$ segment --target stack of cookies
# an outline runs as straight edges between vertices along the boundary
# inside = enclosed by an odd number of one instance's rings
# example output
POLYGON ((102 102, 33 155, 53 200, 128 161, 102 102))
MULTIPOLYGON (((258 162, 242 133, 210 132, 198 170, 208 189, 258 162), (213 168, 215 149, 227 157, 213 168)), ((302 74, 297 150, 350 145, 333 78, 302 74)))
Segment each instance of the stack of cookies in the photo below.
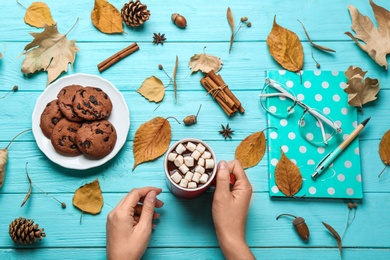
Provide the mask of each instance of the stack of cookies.
POLYGON ((108 95, 102 89, 95 87, 85 87, 78 85, 71 85, 63 87, 58 94, 56 99, 48 103, 41 115, 40 122, 40 127, 44 135, 51 140, 51 142, 56 151, 67 156, 76 156, 80 154, 84 154, 93 158, 99 159, 109 154, 114 148, 117 138, 117 134, 115 128, 108 120, 112 110, 112 103, 108 95))

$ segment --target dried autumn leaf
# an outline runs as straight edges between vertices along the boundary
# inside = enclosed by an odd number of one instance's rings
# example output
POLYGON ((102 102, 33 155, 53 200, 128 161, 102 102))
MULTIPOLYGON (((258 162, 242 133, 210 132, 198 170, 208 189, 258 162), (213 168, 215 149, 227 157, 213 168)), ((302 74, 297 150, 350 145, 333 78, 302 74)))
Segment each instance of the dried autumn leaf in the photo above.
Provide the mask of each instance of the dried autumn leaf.
POLYGON ((230 40, 229 53, 231 52, 232 47, 234 39, 234 34, 235 36, 234 29, 234 18, 231 10, 230 7, 228 7, 227 12, 227 19, 232 32, 230 40))
POLYGON ((340 236, 336 230, 330 225, 324 222, 322 222, 323 224, 333 236, 336 239, 340 253, 341 256, 342 253, 342 240, 340 236))
POLYGON ((300 189, 302 185, 302 177, 299 169, 294 163, 289 160, 281 149, 282 154, 280 159, 276 166, 275 171, 275 182, 280 191, 287 196, 294 196, 300 189))
POLYGON ((137 130, 135 134, 133 147, 134 159, 134 165, 132 171, 141 163, 153 160, 163 155, 168 148, 169 144, 171 140, 171 128, 170 124, 168 120, 161 117, 156 117, 141 125, 137 130))
POLYGON ((21 207, 26 203, 29 198, 31 194, 32 188, 32 182, 29 176, 27 169, 27 162, 26 165, 26 174, 28 179, 29 185, 29 189, 21 205, 21 207))
POLYGON ((218 72, 222 67, 222 62, 219 57, 213 56, 214 55, 209 55, 204 52, 204 53, 200 54, 196 54, 191 57, 189 62, 188 65, 191 69, 191 74, 200 70, 204 73, 209 73, 212 69, 215 73, 218 72))
POLYGON ((55 25, 55 23, 51 15, 50 9, 46 3, 42 2, 33 2, 27 9, 24 18, 25 23, 38 28, 42 28, 46 25, 50 26, 51 25, 55 25))
POLYGON ((252 167, 258 164, 263 157, 265 152, 266 146, 266 141, 265 136, 263 131, 257 132, 246 137, 238 146, 235 152, 235 157, 241 164, 245 169, 252 167))
POLYGON ((81 211, 89 213, 94 215, 100 213, 101 209, 103 205, 103 198, 98 179, 96 179, 91 183, 89 183, 82 186, 78 188, 75 192, 73 199, 73 205, 81 210, 81 211))
POLYGON ((0 188, 2 187, 4 183, 6 170, 6 166, 8 158, 8 149, 6 148, 0 150, 0 188))
POLYGON ((109 34, 118 33, 123 33, 123 25, 121 15, 118 9, 114 6, 105 0, 95 0, 94 8, 91 13, 91 19, 95 27, 99 29, 101 32, 109 34))
POLYGON ((327 47, 319 45, 314 43, 309 36, 305 27, 301 21, 299 19, 298 21, 302 26, 305 34, 310 44, 314 47, 320 50, 325 51, 332 52, 336 52, 336 51, 327 47))
POLYGON ((153 101, 157 103, 161 101, 164 97, 165 92, 165 88, 164 85, 160 79, 154 76, 151 76, 144 81, 141 86, 137 91, 139 93, 143 96, 150 101, 153 101))
POLYGON ((297 72, 301 70, 303 66, 304 58, 304 54, 302 45, 297 35, 293 32, 283 27, 279 26, 276 22, 276 17, 275 15, 272 29, 266 40, 271 56, 284 68, 288 70, 293 72, 297 72))
POLYGON ((362 108, 363 104, 365 104, 378 98, 376 96, 380 89, 378 79, 364 78, 367 71, 363 71, 358 67, 350 66, 345 73, 345 74, 348 79, 347 86, 344 90, 348 95, 348 103, 349 105, 362 108))
POLYGON ((48 72, 48 78, 47 85, 53 81, 64 71, 68 71, 68 63, 72 66, 75 59, 76 53, 79 49, 75 44, 75 40, 70 40, 66 39, 66 35, 59 33, 56 25, 49 26, 45 25, 43 33, 29 33, 34 37, 33 41, 25 46, 23 54, 27 56, 26 57, 22 64, 22 68, 21 70, 24 74, 28 74, 43 70, 48 72))
POLYGON ((390 12, 384 8, 377 5, 371 0, 370 0, 370 4, 372 8, 378 25, 378 30, 372 22, 367 16, 363 16, 354 6, 350 5, 348 7, 352 20, 352 29, 357 34, 354 36, 349 32, 345 32, 345 34, 352 38, 356 44, 372 58, 375 62, 381 66, 384 66, 387 70, 388 64, 386 59, 386 55, 390 53, 390 39, 389 35, 390 31, 390 12), (362 41, 366 44, 363 44, 359 41, 362 41))
POLYGON ((390 166, 390 130, 383 135, 383 136, 380 142, 379 147, 379 154, 382 161, 385 165, 385 167, 378 176, 378 179, 387 167, 388 166, 390 166))
POLYGON ((178 57, 176 54, 175 66, 173 72, 173 78, 174 92, 175 102, 177 102, 177 84, 176 79, 178 64, 179 60, 178 62, 178 57))

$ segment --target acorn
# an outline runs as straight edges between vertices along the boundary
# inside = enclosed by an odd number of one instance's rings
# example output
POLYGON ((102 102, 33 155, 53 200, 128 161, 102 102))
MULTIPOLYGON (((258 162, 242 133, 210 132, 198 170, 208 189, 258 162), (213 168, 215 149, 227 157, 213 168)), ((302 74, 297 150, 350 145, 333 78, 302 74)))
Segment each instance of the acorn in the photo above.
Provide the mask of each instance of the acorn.
POLYGON ((275 219, 277 220, 282 216, 290 216, 295 218, 292 223, 296 231, 302 240, 307 241, 308 241, 310 234, 308 227, 305 222, 304 218, 295 216, 290 214, 281 214, 275 219))
POLYGON ((196 115, 190 115, 184 118, 183 121, 185 125, 189 126, 193 124, 196 124, 197 120, 197 117, 201 108, 202 105, 201 104, 196 115))
POLYGON ((187 26, 187 22, 184 16, 181 15, 177 13, 173 13, 175 14, 172 14, 171 19, 174 23, 174 24, 180 28, 185 28, 187 26))

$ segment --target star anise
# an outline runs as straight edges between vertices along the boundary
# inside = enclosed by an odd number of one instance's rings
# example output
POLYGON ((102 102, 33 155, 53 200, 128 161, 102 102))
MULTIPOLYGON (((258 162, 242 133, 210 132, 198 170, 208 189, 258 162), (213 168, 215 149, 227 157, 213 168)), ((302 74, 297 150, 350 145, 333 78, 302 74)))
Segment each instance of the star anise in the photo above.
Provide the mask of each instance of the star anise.
POLYGON ((162 34, 158 33, 159 34, 154 33, 153 39, 153 43, 156 44, 162 44, 162 46, 165 40, 166 40, 165 35, 166 34, 162 34))
POLYGON ((235 131, 230 129, 232 128, 229 128, 229 124, 226 125, 226 128, 225 126, 221 124, 222 128, 222 130, 219 130, 219 133, 223 135, 222 136, 226 139, 228 136, 231 140, 232 138, 231 134, 235 131))

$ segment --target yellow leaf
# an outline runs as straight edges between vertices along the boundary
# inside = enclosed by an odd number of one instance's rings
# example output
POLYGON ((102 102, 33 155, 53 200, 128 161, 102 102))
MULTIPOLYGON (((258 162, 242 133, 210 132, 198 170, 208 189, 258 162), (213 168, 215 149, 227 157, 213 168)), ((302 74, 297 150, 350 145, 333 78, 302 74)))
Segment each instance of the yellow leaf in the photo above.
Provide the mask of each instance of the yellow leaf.
POLYGON ((390 166, 390 130, 388 130, 383 136, 380 142, 379 147, 379 154, 382 161, 386 166, 385 167, 379 175, 378 177, 382 176, 381 175, 387 167, 388 166, 390 166))
POLYGON ((1 149, 0 152, 0 188, 2 187, 4 183, 6 170, 6 166, 8 158, 8 149, 1 149))
POLYGON ((238 146, 235 152, 235 157, 241 164, 245 169, 252 167, 258 164, 263 157, 265 153, 266 145, 266 141, 265 136, 263 130, 250 135, 243 140, 238 146))
POLYGON ((28 74, 43 70, 48 72, 48 78, 47 85, 53 81, 64 71, 68 71, 68 63, 72 66, 76 56, 76 52, 80 50, 78 48, 75 44, 75 40, 68 40, 65 35, 59 33, 56 25, 46 26, 43 32, 39 33, 30 33, 35 38, 32 42, 26 45, 23 53, 26 57, 22 64, 22 68, 21 70, 24 74, 28 74))
POLYGON ((83 211, 94 215, 100 213, 101 209, 103 205, 103 198, 98 179, 95 179, 92 183, 86 184, 78 188, 75 192, 73 199, 73 205, 83 211))
POLYGON ((95 27, 97 27, 101 32, 109 34, 118 33, 123 33, 123 27, 121 15, 118 9, 117 9, 111 4, 105 0, 95 0, 94 8, 91 13, 91 19, 95 27))
POLYGON ((55 23, 51 15, 50 9, 49 8, 46 3, 40 2, 33 2, 28 8, 25 15, 24 19, 25 23, 38 28, 42 28, 46 25, 55 25, 55 23))
POLYGON ((134 159, 134 165, 132 170, 134 170, 136 166, 144 162, 153 160, 163 155, 168 148, 169 144, 171 140, 171 128, 170 124, 168 120, 161 117, 156 117, 145 123, 140 126, 137 130, 135 134, 133 147, 134 159))
POLYGON ((281 157, 275 168, 275 182, 280 191, 287 196, 294 196, 300 189, 302 185, 302 177, 299 168, 292 162, 286 156, 282 150, 282 153, 281 157))
POLYGON ((297 35, 293 32, 283 27, 279 26, 276 22, 276 16, 275 16, 272 30, 268 36, 266 41, 272 57, 284 68, 288 70, 293 72, 297 72, 301 70, 303 66, 304 58, 304 54, 302 45, 297 35))
POLYGON ((165 92, 165 88, 161 80, 155 76, 151 76, 144 81, 141 86, 137 91, 139 93, 143 96, 150 101, 153 101, 157 103, 161 101, 164 97, 165 92))
POLYGON ((203 73, 207 73, 211 71, 212 69, 215 73, 218 72, 222 67, 222 62, 219 57, 209 55, 204 52, 204 53, 200 54, 196 54, 191 57, 189 62, 188 65, 191 69, 191 74, 194 72, 201 70, 203 73))

